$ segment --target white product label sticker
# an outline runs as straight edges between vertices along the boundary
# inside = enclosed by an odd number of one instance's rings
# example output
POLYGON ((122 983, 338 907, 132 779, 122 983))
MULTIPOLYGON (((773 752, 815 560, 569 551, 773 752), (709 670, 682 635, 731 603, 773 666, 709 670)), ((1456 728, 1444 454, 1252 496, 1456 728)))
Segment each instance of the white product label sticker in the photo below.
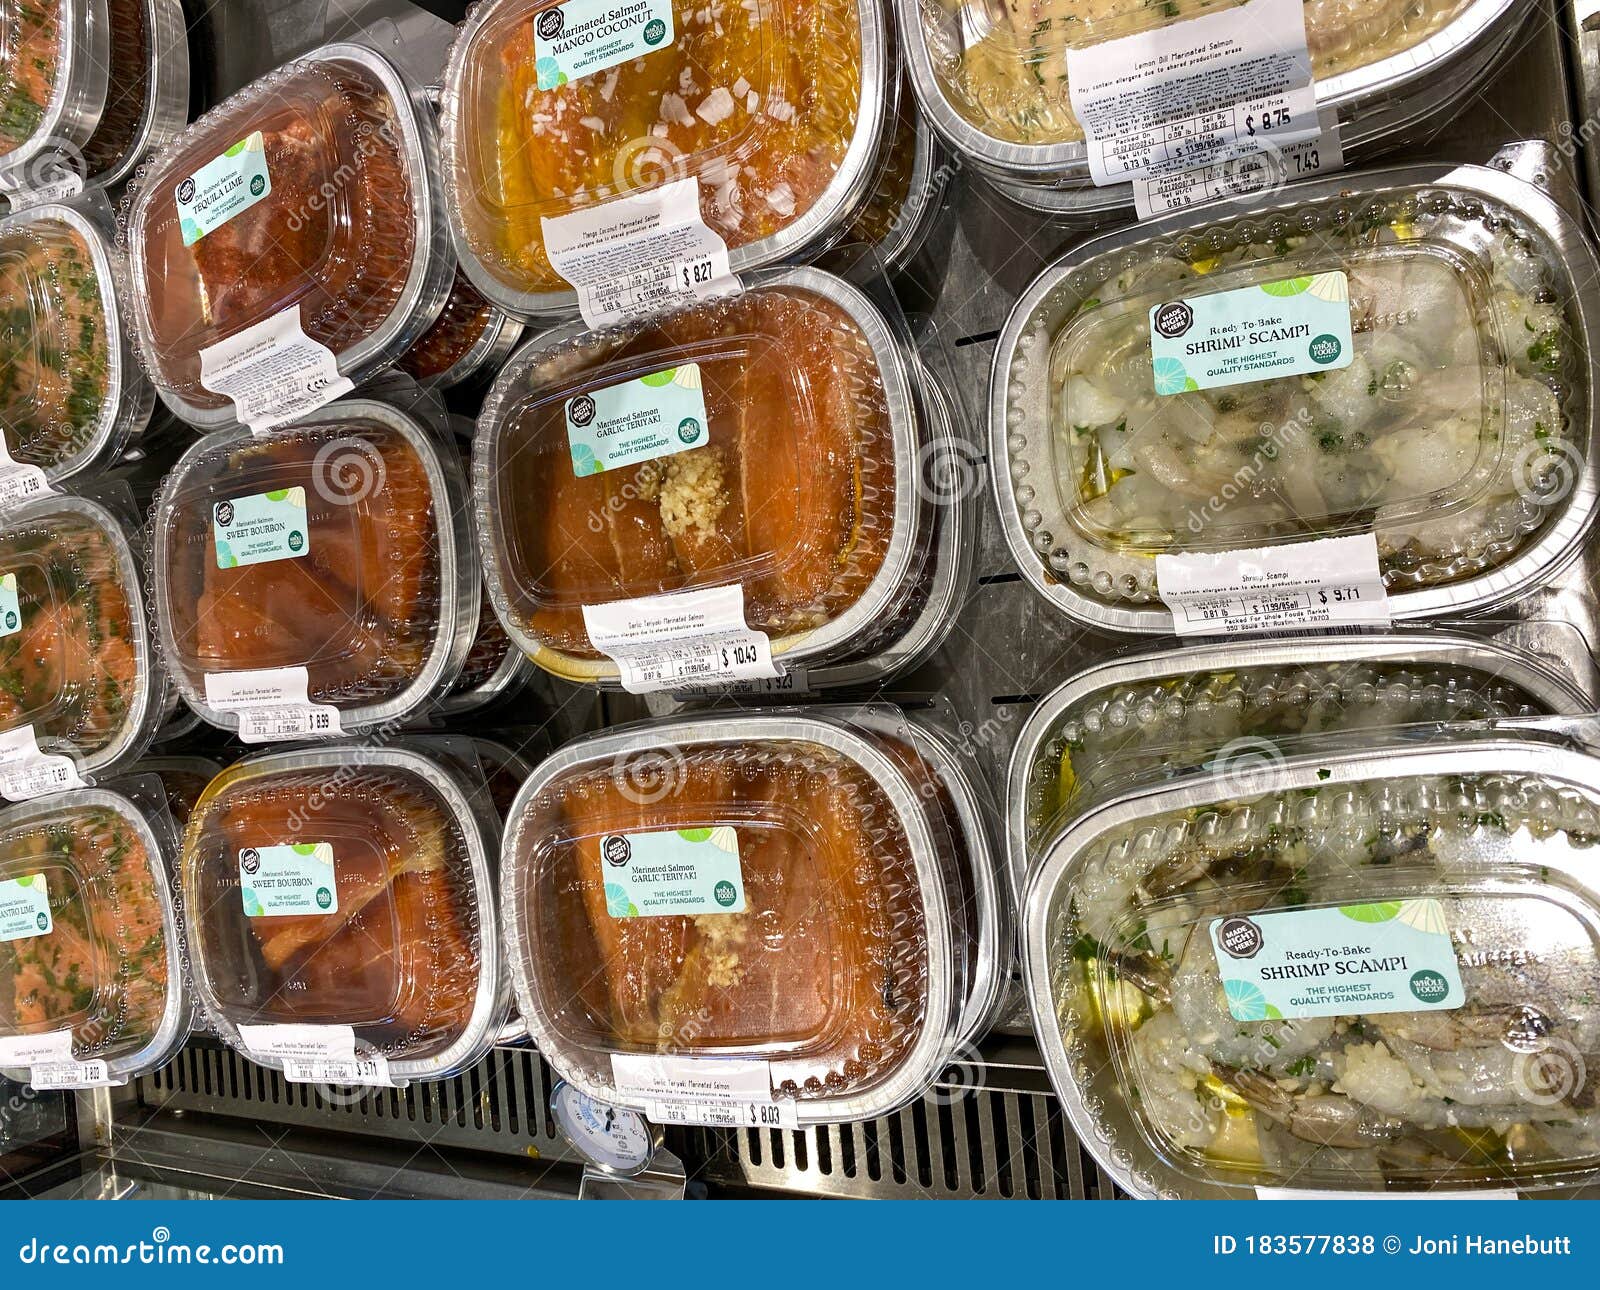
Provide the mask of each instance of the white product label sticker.
POLYGON ((347 1025, 277 1024, 240 1024, 238 1028, 241 1041, 250 1052, 256 1056, 303 1061, 356 1061, 354 1029, 347 1025))
POLYGON ((46 495, 52 492, 44 471, 37 466, 20 463, 13 459, 4 440, 4 435, 0 433, 0 507, 5 507, 46 495))
POLYGON ((202 387, 232 399, 239 421, 258 434, 292 421, 352 391, 354 383, 339 374, 336 357, 326 346, 304 335, 298 303, 261 322, 200 350, 202 387))
POLYGON ((1348 368, 1354 356, 1348 277, 1341 269, 1167 301, 1152 305, 1148 314, 1154 393, 1165 396, 1348 368))
POLYGON ((767 634, 746 627, 742 585, 733 585, 582 607, 586 628, 594 647, 617 662, 625 690, 640 694, 692 685, 713 687, 725 681, 778 676, 767 634))
POLYGON ((26 189, 7 192, 6 196, 11 214, 29 209, 70 200, 83 192, 84 178, 63 159, 45 158, 45 164, 48 168, 53 159, 58 170, 48 178, 41 177, 37 182, 30 181, 26 189))
POLYGON ((71 1028, 41 1034, 0 1036, 0 1065, 9 1068, 71 1063, 73 1059, 71 1028))
POLYGON ((1270 138, 1277 146, 1314 136, 1318 130, 1315 94, 1305 32, 1302 0, 1251 0, 1243 5, 1066 52, 1069 95, 1076 116, 1086 132, 1091 174, 1096 185, 1124 183, 1144 174, 1207 165, 1219 159, 1237 139, 1270 138))
POLYGON ((184 247, 191 246, 238 214, 264 199, 271 191, 271 181, 264 150, 262 133, 257 130, 177 184, 174 195, 184 247))
POLYGON ((101 1087, 123 1086, 129 1082, 128 1077, 112 1078, 105 1060, 91 1060, 80 1062, 53 1062, 32 1064, 28 1083, 37 1091, 71 1090, 101 1087))
POLYGON ((1319 114, 1317 136, 1279 146, 1275 140, 1246 138, 1235 141, 1220 158, 1204 166, 1161 172, 1133 179, 1136 213, 1141 221, 1213 200, 1247 198, 1262 194, 1269 196, 1291 183, 1344 169, 1336 112, 1327 109, 1319 114))
POLYGON ((1351 1200, 1400 1201, 1519 1200, 1517 1191, 1506 1189, 1489 1189, 1469 1191, 1430 1190, 1426 1191, 1384 1192, 1343 1191, 1268 1187, 1258 1186, 1255 1190, 1259 1200, 1351 1200))
POLYGON ((698 179, 689 177, 646 191, 630 194, 563 216, 541 219, 546 249, 554 269, 576 289, 584 322, 595 328, 739 289, 732 275, 726 244, 701 218, 698 179))
POLYGON ((743 913, 746 908, 737 830, 733 826, 722 825, 671 831, 609 834, 601 839, 600 852, 607 911, 612 918, 743 913))
POLYGON ((724 1127, 797 1128, 797 1113, 794 1101, 773 1099, 769 1062, 747 1059, 615 1053, 611 1056, 614 1085, 621 1099, 646 1105, 648 1118, 660 1124, 705 1125, 724 1127))
POLYGON ((1274 548, 1156 556, 1157 592, 1172 614, 1178 636, 1231 635, 1390 626, 1390 607, 1379 567, 1375 537, 1371 534, 1309 541, 1274 548))
POLYGON ((238 855, 241 898, 245 915, 251 918, 334 914, 338 908, 334 852, 331 843, 319 842, 241 848, 238 855))
POLYGON ((11 802, 25 801, 63 790, 86 787, 72 758, 63 755, 47 754, 39 749, 32 725, 26 725, 0 734, 0 796, 11 802))
POLYGON ((662 458, 707 445, 710 434, 699 365, 691 363, 678 368, 670 368, 607 387, 581 392, 566 400, 564 412, 574 475, 582 477, 662 458))
POLYGON ((239 719, 239 738, 246 743, 259 743, 311 737, 335 737, 342 734, 338 709, 330 705, 311 702, 308 697, 309 673, 304 666, 205 675, 206 703, 215 710, 235 713, 239 719))
POLYGON ((16 574, 8 572, 0 576, 0 638, 14 634, 21 630, 22 620, 16 574))
POLYGON ((284 1059, 283 1072, 287 1082, 376 1087, 397 1087, 390 1072, 388 1059, 380 1055, 366 1057, 343 1059, 309 1059, 288 1057, 284 1059))
POLYGON ((795 666, 774 677, 753 678, 697 689, 687 689, 676 692, 675 697, 690 699, 704 698, 708 689, 713 689, 716 694, 731 697, 759 697, 769 695, 806 695, 814 693, 809 683, 807 670, 802 666, 795 666))
POLYGON ((46 874, 35 873, 0 882, 0 943, 47 935, 53 930, 53 916, 50 909, 46 874))
POLYGON ((300 557, 308 553, 310 544, 306 493, 304 487, 295 487, 214 502, 212 516, 214 552, 218 569, 225 569, 300 557))
POLYGON ((542 9, 534 18, 534 38, 538 88, 544 92, 671 46, 675 36, 671 0, 572 0, 542 9))

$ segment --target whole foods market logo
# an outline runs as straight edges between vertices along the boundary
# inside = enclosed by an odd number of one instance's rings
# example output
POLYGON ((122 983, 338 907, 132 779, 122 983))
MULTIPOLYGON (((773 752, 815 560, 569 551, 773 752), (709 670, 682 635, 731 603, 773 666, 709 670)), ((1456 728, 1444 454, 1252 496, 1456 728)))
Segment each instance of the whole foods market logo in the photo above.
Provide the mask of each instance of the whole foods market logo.
POLYGON ((224 501, 216 504, 214 514, 216 524, 221 527, 226 527, 230 526, 235 516, 235 508, 231 502, 224 501))
POLYGON ((5 614, 4 619, 4 626, 8 632, 15 631, 19 623, 19 618, 17 612, 8 610, 5 614))
POLYGON ((730 882, 724 880, 718 882, 713 889, 713 897, 718 904, 725 908, 730 907, 736 903, 738 897, 734 885, 730 882))
POLYGON ((179 204, 186 205, 192 202, 196 191, 196 186, 193 178, 186 178, 178 184, 176 191, 176 198, 179 204))
POLYGON ((1321 334, 1309 343, 1308 352, 1313 361, 1324 365, 1336 361, 1342 353, 1342 345, 1338 338, 1330 334, 1321 334))
POLYGON ((688 444, 694 443, 700 436, 702 432, 702 425, 697 419, 690 417, 682 420, 679 425, 677 431, 678 436, 683 443, 688 444))
POLYGON ((47 931, 49 928, 49 918, 46 913, 41 912, 36 915, 36 924, 40 931, 47 931))
POLYGON ((257 174, 251 178, 249 185, 249 190, 252 196, 257 197, 262 196, 265 191, 266 181, 264 176, 257 174))
POLYGON ((627 837, 620 835, 610 835, 603 839, 601 849, 605 861, 608 865, 621 868, 627 865, 631 858, 631 845, 627 837))
POLYGON ((665 37, 666 26, 663 20, 653 18, 644 28, 643 37, 646 44, 652 47, 658 46, 665 37))
POLYGON ((318 889, 315 895, 315 901, 319 908, 323 910, 328 910, 332 904, 332 895, 328 888, 323 887, 318 889))
POLYGON ((1264 937, 1258 925, 1247 917, 1231 917, 1223 920, 1216 933, 1217 945, 1235 959, 1246 959, 1254 957, 1263 947, 1264 937))
POLYGON ((240 868, 246 875, 253 876, 259 872, 261 860, 258 850, 251 848, 246 848, 240 852, 239 858, 240 868))
POLYGON ((568 408, 568 418, 572 425, 579 428, 584 428, 592 423, 597 411, 595 401, 591 396, 585 394, 576 397, 569 401, 568 408))
POLYGON ((1194 316, 1192 308, 1184 301, 1174 301, 1158 307, 1153 318, 1153 325, 1159 334, 1168 339, 1172 339, 1183 336, 1193 326, 1194 316))
POLYGON ((1440 973, 1430 970, 1422 970, 1413 974, 1409 982, 1410 991, 1419 1001, 1431 1004, 1441 1002, 1450 996, 1450 986, 1448 980, 1440 973))
POLYGON ((536 20, 536 29, 539 36, 546 41, 552 41, 560 37, 564 30, 564 14, 561 8, 554 7, 545 10, 539 14, 536 20))
POLYGON ((286 544, 291 552, 299 553, 304 548, 305 542, 304 535, 298 531, 292 531, 287 535, 286 544))

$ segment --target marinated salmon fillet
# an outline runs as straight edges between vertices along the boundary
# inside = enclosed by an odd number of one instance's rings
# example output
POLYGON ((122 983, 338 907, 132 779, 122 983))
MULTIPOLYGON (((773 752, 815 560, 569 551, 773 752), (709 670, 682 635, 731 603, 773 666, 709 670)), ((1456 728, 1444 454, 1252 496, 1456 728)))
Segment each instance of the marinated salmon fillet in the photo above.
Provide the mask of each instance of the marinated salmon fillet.
POLYGON ((0 45, 0 165, 8 155, 35 135, 42 125, 54 92, 62 54, 61 0, 14 0, 7 7, 15 21, 0 33, 4 43, 0 45))

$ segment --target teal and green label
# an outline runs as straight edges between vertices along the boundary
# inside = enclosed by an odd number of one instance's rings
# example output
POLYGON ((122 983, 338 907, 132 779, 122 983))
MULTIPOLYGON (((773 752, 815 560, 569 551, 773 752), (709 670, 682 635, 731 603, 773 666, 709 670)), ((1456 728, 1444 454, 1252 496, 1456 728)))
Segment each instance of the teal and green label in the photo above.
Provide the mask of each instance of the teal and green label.
POLYGON ((649 374, 615 385, 581 393, 566 400, 564 411, 574 474, 582 477, 649 461, 704 446, 710 438, 699 365, 693 363, 649 374))
POLYGON ((49 934, 53 928, 53 918, 50 909, 46 877, 42 872, 0 882, 0 943, 49 934))
POLYGON ((174 192, 184 247, 191 246, 238 214, 259 202, 271 193, 271 182, 261 132, 257 130, 178 183, 174 192))
POLYGON ((613 918, 741 913, 746 909, 737 831, 731 826, 721 825, 683 830, 606 835, 600 839, 600 858, 608 912, 613 918))
POLYGON ((1156 304, 1148 311, 1155 394, 1168 395, 1322 372, 1350 366, 1353 356, 1348 280, 1344 271, 1332 271, 1156 304))
POLYGON ((14 634, 21 630, 22 622, 16 574, 8 572, 0 576, 0 638, 14 634))
POLYGON ((533 22, 538 89, 548 91, 671 46, 675 36, 671 0, 570 0, 563 4, 549 4, 534 15, 533 22))
POLYGON ((310 544, 306 492, 304 487, 296 487, 214 502, 212 522, 217 568, 226 569, 301 557, 308 552, 310 544))
POLYGON ((1229 1011, 1236 1020, 1243 1021, 1455 1009, 1465 1001, 1457 960, 1442 902, 1433 897, 1321 908, 1227 916, 1211 921, 1210 933, 1229 1011))
POLYGON ((238 854, 240 885, 244 911, 248 918, 334 914, 338 907, 333 846, 329 842, 242 848, 238 854))

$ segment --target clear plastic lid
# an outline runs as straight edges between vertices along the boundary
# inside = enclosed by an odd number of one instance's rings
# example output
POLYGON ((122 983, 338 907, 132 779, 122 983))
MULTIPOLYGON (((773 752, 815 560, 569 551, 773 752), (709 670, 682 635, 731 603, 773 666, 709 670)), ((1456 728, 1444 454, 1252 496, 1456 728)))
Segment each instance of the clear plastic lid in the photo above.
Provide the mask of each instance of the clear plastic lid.
POLYGON ((590 645, 582 607, 712 585, 741 584, 747 625, 773 637, 773 654, 795 660, 845 650, 901 591, 920 527, 914 475, 917 426, 905 362, 893 335, 871 302, 853 286, 816 269, 760 274, 739 296, 709 301, 630 328, 594 333, 569 325, 525 345, 501 374, 484 406, 473 454, 474 485, 491 594, 513 640, 543 666, 571 680, 610 680, 617 669, 590 645), (650 402, 680 430, 642 458, 619 453, 584 429, 626 426, 625 400, 650 402))
POLYGON ((216 432, 195 443, 169 475, 153 512, 151 560, 160 649, 182 696, 207 720, 225 729, 238 729, 238 714, 210 705, 206 677, 304 667, 309 702, 337 708, 343 732, 409 715, 454 681, 470 646, 480 599, 457 454, 406 413, 370 399, 335 403, 290 428, 259 438, 242 429, 216 432))
POLYGON ((316 1028, 327 1039, 352 1038, 356 1057, 382 1056, 395 1081, 442 1078, 474 1063, 491 1045, 507 1009, 492 891, 490 858, 498 830, 473 810, 464 781, 440 762, 409 749, 346 746, 324 752, 283 752, 246 759, 223 773, 206 790, 184 830, 182 874, 197 992, 223 1040, 262 1064, 282 1068, 283 1056, 273 1043, 286 1032, 252 1027, 316 1028))
POLYGON ((1246 654, 1236 647, 1205 645, 1130 655, 1090 668, 1041 700, 1018 737, 1009 772, 1008 804, 1012 876, 1020 893, 1030 855, 1070 816, 1107 797, 1209 767, 1224 778, 1259 762, 1280 759, 1285 743, 1307 737, 1372 731, 1375 736, 1407 725, 1580 714, 1593 708, 1593 695, 1550 662, 1516 647, 1452 632, 1404 632, 1353 640, 1276 640, 1253 643, 1246 654))
POLYGON ((17 190, 51 178, 61 151, 82 147, 95 128, 107 100, 110 39, 106 0, 5 0, 0 5, 0 189, 17 190))
POLYGON ((6 300, 4 331, 0 333, 0 433, 11 460, 41 470, 49 483, 57 483, 113 458, 149 420, 154 394, 136 361, 118 309, 118 288, 109 240, 96 222, 75 207, 48 203, 0 219, 0 297, 6 300))
POLYGON ((0 731, 11 732, 29 725, 41 751, 73 757, 81 773, 102 775, 140 755, 162 717, 166 681, 154 662, 138 565, 121 523, 98 502, 53 495, 11 509, 0 528, 0 731))
POLYGON ((200 798, 211 781, 223 772, 222 765, 208 757, 193 755, 151 755, 140 759, 129 771, 133 774, 148 773, 158 778, 164 790, 168 809, 175 828, 181 833, 200 798))
POLYGON ((333 353, 340 376, 356 380, 403 353, 436 318, 448 293, 451 271, 437 186, 432 117, 391 63, 364 46, 329 44, 255 82, 197 120, 136 175, 126 207, 125 235, 133 314, 142 356, 162 397, 183 418, 204 428, 233 424, 234 404, 202 383, 206 357, 218 371, 245 345, 297 318, 302 335, 333 353))
POLYGON ((1590 755, 1541 743, 1488 738, 1448 748, 1393 747, 1320 759, 1299 758, 1239 776, 1225 792, 1213 780, 1121 798, 1085 816, 1058 838, 1029 889, 1024 940, 1029 993, 1047 1064, 1077 1134, 1124 1188, 1140 1196, 1235 1197, 1261 1185, 1351 1191, 1501 1188, 1537 1191, 1590 1181, 1600 1155, 1593 1065, 1600 1024, 1600 893, 1594 885, 1594 844, 1600 833, 1600 765, 1590 755))
POLYGON ((544 762, 520 792, 509 819, 502 861, 503 914, 515 988, 530 1034, 561 1077, 606 1102, 644 1110, 650 1099, 632 1083, 630 1057, 738 1059, 759 1064, 773 1100, 794 1102, 800 1124, 871 1118, 919 1094, 937 1073, 962 1001, 954 974, 951 917, 940 859, 933 851, 928 814, 903 775, 872 740, 820 719, 721 714, 580 740, 544 762))
POLYGON ((508 356, 522 335, 522 324, 488 302, 458 268, 445 305, 437 320, 399 360, 399 367, 418 382, 446 388, 459 384, 482 372, 494 369, 508 356))
POLYGON ((882 11, 867 0, 748 0, 744 4, 709 6, 685 0, 653 0, 635 13, 580 0, 553 7, 539 0, 495 0, 476 7, 456 41, 446 73, 441 125, 446 185, 458 255, 479 289, 506 309, 523 314, 574 310, 575 298, 548 258, 543 221, 593 209, 612 198, 692 177, 698 181, 701 218, 728 246, 735 273, 798 255, 832 233, 863 195, 883 113, 885 60, 882 11), (597 23, 597 36, 569 44, 597 23))
POLYGON ((1580 338, 1594 309, 1595 263, 1576 226, 1537 190, 1501 173, 1469 167, 1369 172, 1352 197, 1350 179, 1312 185, 1269 212, 1228 220, 1186 214, 1092 241, 1046 272, 1020 301, 1002 337, 990 418, 1007 535, 1029 575, 1073 613, 1118 630, 1171 630, 1156 589, 1155 555, 1260 547, 1373 532, 1393 611, 1400 617, 1483 607, 1553 573, 1592 519, 1592 360, 1580 338))
POLYGON ((107 189, 125 180, 143 158, 165 146, 187 122, 190 84, 186 24, 180 0, 106 0, 111 31, 108 93, 97 127, 82 147, 83 173, 94 184, 107 189))
POLYGON ((26 1078, 26 1068, 73 1062, 105 1062, 104 1078, 119 1083, 164 1064, 188 1036, 189 1007, 184 996, 179 930, 158 837, 137 808, 123 795, 98 789, 81 789, 0 810, 0 1050, 12 1078, 26 1078))
POLYGON ((487 588, 481 590, 479 614, 471 645, 456 680, 439 702, 439 708, 447 717, 455 717, 481 709, 515 694, 534 672, 534 665, 521 651, 514 648, 494 610, 487 588))

